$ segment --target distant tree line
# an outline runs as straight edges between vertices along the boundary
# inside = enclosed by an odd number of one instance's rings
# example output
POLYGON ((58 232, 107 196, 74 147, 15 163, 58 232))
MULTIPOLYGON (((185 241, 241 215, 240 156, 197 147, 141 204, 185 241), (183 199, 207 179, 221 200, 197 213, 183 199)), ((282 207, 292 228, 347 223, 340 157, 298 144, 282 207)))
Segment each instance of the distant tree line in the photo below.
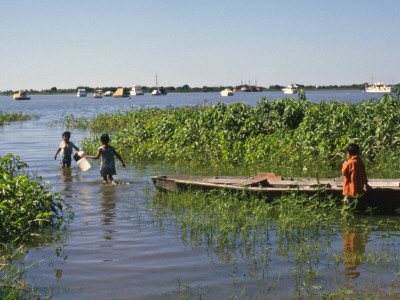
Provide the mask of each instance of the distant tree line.
MULTIPOLYGON (((96 90, 102 90, 103 92, 110 91, 115 92, 119 87, 97 87, 79 86, 74 89, 58 89, 57 87, 53 87, 49 89, 37 90, 31 89, 26 91, 30 94, 45 94, 49 95, 54 94, 72 94, 76 93, 78 89, 85 89, 87 93, 92 93, 96 90)), ((168 86, 164 87, 168 93, 208 92, 219 92, 226 88, 233 89, 233 86, 215 86, 191 87, 187 84, 178 87, 168 86)), ((299 88, 306 91, 309 90, 363 90, 369 83, 361 83, 363 84, 341 85, 319 85, 321 86, 296 84, 299 88)), ((267 88, 262 87, 262 90, 271 91, 279 91, 286 86, 278 85, 271 85, 267 88)), ((141 86, 144 93, 151 93, 156 87, 141 86)), ((4 95, 10 95, 17 92, 12 90, 7 90, 2 93, 4 95)), ((400 83, 391 86, 397 89, 400 89, 400 83)), ((129 89, 132 87, 123 87, 129 89)))

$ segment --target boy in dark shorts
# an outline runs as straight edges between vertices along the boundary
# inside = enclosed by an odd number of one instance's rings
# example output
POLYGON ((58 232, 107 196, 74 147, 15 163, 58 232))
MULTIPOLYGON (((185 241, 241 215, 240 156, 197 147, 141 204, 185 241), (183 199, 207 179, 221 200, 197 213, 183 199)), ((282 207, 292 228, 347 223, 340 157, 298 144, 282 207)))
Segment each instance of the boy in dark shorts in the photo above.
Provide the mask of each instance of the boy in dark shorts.
POLYGON ((61 162, 60 163, 62 168, 68 167, 69 169, 71 166, 72 156, 72 152, 74 148, 77 152, 80 149, 74 145, 70 140, 71 133, 69 131, 65 131, 62 135, 63 140, 60 144, 59 147, 56 152, 54 158, 56 161, 58 153, 60 153, 61 162))

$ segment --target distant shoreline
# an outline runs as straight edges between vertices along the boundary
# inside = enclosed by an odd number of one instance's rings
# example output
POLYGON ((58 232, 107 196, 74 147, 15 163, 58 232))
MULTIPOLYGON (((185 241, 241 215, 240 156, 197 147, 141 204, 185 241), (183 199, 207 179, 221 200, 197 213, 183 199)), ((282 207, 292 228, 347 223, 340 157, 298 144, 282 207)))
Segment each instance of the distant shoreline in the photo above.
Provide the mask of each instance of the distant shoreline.
MULTIPOLYGON (((92 93, 96 90, 101 90, 104 92, 108 91, 115 92, 118 87, 108 87, 96 88, 84 86, 79 86, 75 89, 57 89, 56 87, 46 90, 40 90, 26 89, 27 93, 31 95, 75 95, 78 89, 85 89, 88 94, 92 93)), ((304 92, 311 91, 329 91, 352 90, 363 90, 370 84, 364 83, 360 84, 344 85, 338 85, 318 86, 297 84, 299 90, 303 90, 304 92)), ((191 87, 188 85, 184 85, 179 87, 167 86, 164 87, 168 93, 196 93, 219 92, 227 88, 233 90, 235 86, 223 86, 215 87, 217 86, 210 87, 206 86, 200 87, 191 87)), ((259 87, 262 92, 270 92, 281 91, 286 86, 276 85, 272 85, 267 88, 265 87, 259 87)), ((0 92, 0 96, 8 96, 18 92, 19 91, 8 90, 0 92)), ((157 87, 152 87, 142 86, 142 90, 145 94, 150 93, 157 87)), ((400 82, 399 84, 391 85, 394 89, 400 90, 400 82)), ((256 87, 254 86, 243 84, 239 86, 256 87)), ((261 91, 253 91, 256 93, 261 91)))

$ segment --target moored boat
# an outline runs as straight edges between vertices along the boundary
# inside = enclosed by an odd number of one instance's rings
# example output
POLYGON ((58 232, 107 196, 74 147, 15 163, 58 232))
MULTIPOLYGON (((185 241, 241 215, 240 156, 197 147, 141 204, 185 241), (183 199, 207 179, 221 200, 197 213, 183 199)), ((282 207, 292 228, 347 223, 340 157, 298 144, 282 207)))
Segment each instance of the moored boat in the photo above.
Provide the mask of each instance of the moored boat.
POLYGON ((251 85, 250 85, 244 84, 246 85, 235 86, 233 92, 260 92, 262 91, 262 87, 251 85))
POLYGON ((377 82, 370 86, 366 86, 365 88, 365 92, 368 93, 391 93, 392 89, 391 87, 381 82, 377 82))
POLYGON ((102 90, 96 90, 94 93, 94 98, 102 98, 103 96, 102 90))
POLYGON ((287 87, 282 89, 283 93, 286 94, 293 94, 297 93, 298 87, 297 85, 293 84, 292 84, 288 86, 287 87))
POLYGON ((113 95, 114 98, 123 98, 128 97, 130 96, 129 91, 129 89, 127 88, 118 88, 116 92, 113 95))
POLYGON ((78 89, 77 93, 77 97, 85 97, 87 96, 86 91, 85 89, 78 89))
POLYGON ((104 94, 105 97, 109 97, 113 96, 113 92, 111 91, 106 91, 104 94))
POLYGON ((130 95, 136 96, 143 95, 144 95, 144 94, 140 85, 136 85, 134 86, 133 86, 130 92, 130 95))
POLYGON ((158 77, 156 73, 156 89, 153 90, 151 94, 152 96, 167 95, 167 92, 165 88, 161 86, 162 87, 158 88, 158 77))
MULTIPOLYGON (((269 200, 275 197, 284 195, 288 193, 298 193, 312 195, 319 193, 329 194, 335 196, 339 200, 343 199, 342 193, 343 189, 343 178, 324 179, 314 178, 296 178, 275 176, 273 173, 260 173, 256 176, 250 177, 224 176, 196 176, 174 175, 155 176, 151 178, 154 184, 159 190, 177 192, 187 190, 209 190, 216 189, 236 191, 244 191, 253 192, 259 195, 264 195, 269 200)), ((388 213, 393 213, 400 208, 400 181, 395 179, 370 179, 368 182, 371 188, 359 199, 357 207, 360 210, 365 210, 371 208, 388 213)))
POLYGON ((225 89, 220 92, 221 94, 221 96, 233 96, 234 94, 234 92, 230 89, 227 88, 225 89))
POLYGON ((159 87, 161 88, 158 88, 152 91, 151 95, 154 96, 163 95, 167 95, 167 92, 164 87, 159 87))
POLYGON ((14 100, 30 100, 30 97, 26 95, 26 90, 20 90, 18 93, 14 94, 13 95, 14 100))

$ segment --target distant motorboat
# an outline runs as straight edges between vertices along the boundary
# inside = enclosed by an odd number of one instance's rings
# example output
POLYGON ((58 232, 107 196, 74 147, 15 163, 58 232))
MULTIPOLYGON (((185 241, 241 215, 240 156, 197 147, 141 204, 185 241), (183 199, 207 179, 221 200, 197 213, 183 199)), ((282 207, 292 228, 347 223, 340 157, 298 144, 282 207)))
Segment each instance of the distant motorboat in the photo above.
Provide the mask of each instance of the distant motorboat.
POLYGON ((118 88, 116 92, 113 95, 114 98, 123 98, 128 97, 130 96, 129 91, 129 89, 127 88, 118 88))
POLYGON ((29 98, 26 94, 26 90, 20 90, 18 93, 14 94, 13 95, 14 100, 30 100, 30 96, 29 98))
POLYGON ((370 93, 391 93, 392 89, 392 87, 388 86, 385 84, 381 82, 377 82, 372 85, 367 87, 366 85, 365 90, 365 92, 370 93))
POLYGON ((85 97, 87 96, 86 91, 85 89, 78 89, 77 93, 77 97, 85 97))
POLYGON ((102 90, 96 90, 94 93, 94 98, 102 98, 103 96, 102 90))
POLYGON ((227 88, 225 89, 220 92, 221 94, 221 96, 233 96, 234 94, 234 92, 230 89, 227 88))
POLYGON ((260 92, 262 91, 262 87, 257 86, 253 85, 249 85, 245 84, 246 85, 235 86, 233 93, 234 92, 260 92))
POLYGON ((287 87, 282 89, 283 93, 286 94, 293 94, 297 93, 298 87, 297 85, 293 84, 292 84, 288 86, 287 87))
POLYGON ((111 91, 106 91, 104 94, 105 97, 108 97, 113 96, 113 92, 111 91))
POLYGON ((144 94, 140 85, 136 85, 134 86, 133 86, 130 92, 130 95, 136 96, 143 95, 144 95, 144 94))

